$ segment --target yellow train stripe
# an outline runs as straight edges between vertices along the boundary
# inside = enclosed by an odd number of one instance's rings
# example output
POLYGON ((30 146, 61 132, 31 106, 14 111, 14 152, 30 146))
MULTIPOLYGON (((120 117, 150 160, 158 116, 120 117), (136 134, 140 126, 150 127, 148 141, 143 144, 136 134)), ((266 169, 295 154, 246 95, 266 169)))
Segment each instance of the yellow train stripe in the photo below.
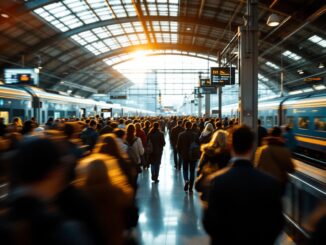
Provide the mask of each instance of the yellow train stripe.
POLYGON ((313 139, 311 138, 299 136, 295 136, 297 140, 302 142, 314 144, 319 145, 326 146, 326 141, 324 140, 313 139))

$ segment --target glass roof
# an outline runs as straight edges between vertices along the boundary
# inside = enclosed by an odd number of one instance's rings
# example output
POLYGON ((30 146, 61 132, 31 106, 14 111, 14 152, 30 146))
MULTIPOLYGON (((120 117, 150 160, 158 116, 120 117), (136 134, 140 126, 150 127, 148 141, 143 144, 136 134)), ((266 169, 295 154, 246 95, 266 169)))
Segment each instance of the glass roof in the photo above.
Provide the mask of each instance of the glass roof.
POLYGON ((277 65, 269 61, 268 60, 265 64, 270 67, 276 70, 280 69, 281 68, 277 65))
MULTIPOLYGON (((136 10, 131 0, 112 0, 108 1, 102 0, 63 0, 63 1, 50 4, 34 10, 34 13, 56 28, 61 32, 65 32, 84 25, 105 20, 127 17, 137 16, 136 10)), ((109 25, 88 30, 71 36, 72 39, 80 45, 84 47, 95 55, 99 55, 113 50, 130 46, 148 44, 148 40, 141 22, 139 21, 109 25)), ((178 42, 178 33, 179 24, 175 21, 145 21, 146 27, 149 31, 150 41, 160 43, 171 43, 173 44, 178 42)), ((147 0, 147 10, 144 2, 141 0, 141 7, 144 16, 177 16, 179 0, 147 0)))
POLYGON ((326 48, 326 40, 322 38, 317 35, 312 35, 314 36, 311 36, 308 40, 324 48, 326 48))
POLYGON ((282 53, 282 54, 290 59, 297 61, 301 59, 302 59, 302 57, 288 50, 282 53))

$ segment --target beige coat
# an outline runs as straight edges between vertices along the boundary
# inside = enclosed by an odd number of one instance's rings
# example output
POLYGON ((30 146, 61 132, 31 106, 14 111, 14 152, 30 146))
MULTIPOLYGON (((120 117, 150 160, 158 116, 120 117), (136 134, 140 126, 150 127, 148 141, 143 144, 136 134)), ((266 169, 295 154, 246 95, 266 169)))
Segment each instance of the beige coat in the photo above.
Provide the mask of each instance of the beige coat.
POLYGON ((281 141, 276 138, 266 138, 267 145, 262 146, 257 149, 254 163, 257 168, 277 178, 283 185, 287 183, 288 179, 288 173, 294 172, 295 168, 292 158, 291 153, 285 146, 281 141))

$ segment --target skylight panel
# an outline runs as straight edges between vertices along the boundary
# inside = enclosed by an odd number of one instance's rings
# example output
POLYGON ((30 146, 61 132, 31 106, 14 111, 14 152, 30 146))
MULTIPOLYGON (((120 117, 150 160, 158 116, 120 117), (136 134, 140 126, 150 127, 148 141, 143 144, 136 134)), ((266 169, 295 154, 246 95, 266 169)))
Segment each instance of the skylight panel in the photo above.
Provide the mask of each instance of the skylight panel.
POLYGON ((157 9, 156 4, 148 4, 148 8, 149 12, 150 15, 155 16, 157 15, 157 9))
POLYGON ((174 33, 171 33, 171 43, 177 43, 178 41, 178 34, 174 33))
POLYGON ((177 32, 178 30, 178 22, 172 21, 170 23, 171 32, 177 32))
POLYGON ((258 74, 258 80, 259 80, 266 82, 270 80, 264 76, 260 74, 258 74))
POLYGON ((293 60, 297 61, 301 59, 302 57, 288 50, 282 53, 282 54, 287 57, 293 60))
POLYGON ((124 9, 121 5, 115 5, 117 6, 112 6, 112 8, 115 14, 118 18, 126 17, 127 15, 124 9))
POLYGON ((125 5, 126 10, 129 16, 136 16, 137 15, 135 9, 133 5, 125 5))
POLYGON ((111 49, 113 49, 111 50, 117 49, 121 47, 114 38, 112 38, 104 40, 104 43, 111 49))
POLYGON ((120 37, 116 37, 116 39, 120 44, 121 46, 126 47, 124 46, 129 46, 130 44, 129 40, 128 40, 127 36, 118 36, 120 37))
POLYGON ((324 48, 326 47, 326 40, 317 35, 312 35, 314 36, 311 36, 308 40, 324 48))
POLYGON ((280 67, 275 64, 271 62, 267 61, 265 64, 270 67, 277 70, 278 69, 280 69, 280 67))

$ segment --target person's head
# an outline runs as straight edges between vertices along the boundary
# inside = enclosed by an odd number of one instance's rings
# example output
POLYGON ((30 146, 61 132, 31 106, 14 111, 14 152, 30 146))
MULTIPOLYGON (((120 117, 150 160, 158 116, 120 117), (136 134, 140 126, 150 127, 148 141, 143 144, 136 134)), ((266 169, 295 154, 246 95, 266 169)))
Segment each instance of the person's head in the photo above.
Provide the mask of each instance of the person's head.
POLYGON ((84 171, 85 177, 85 182, 86 188, 94 186, 99 187, 99 185, 105 185, 110 184, 110 182, 108 176, 108 169, 104 161, 100 159, 98 159, 91 161, 86 167, 86 171, 84 171))
POLYGON ((32 140, 21 144, 12 162, 12 178, 11 180, 13 185, 27 185, 37 189, 41 186, 45 186, 47 188, 41 188, 42 195, 43 195, 47 198, 57 194, 65 186, 68 176, 67 177, 68 162, 64 158, 64 144, 45 138, 36 138, 32 140))
POLYGON ((73 136, 75 132, 75 128, 73 124, 74 123, 65 123, 63 127, 63 132, 64 134, 68 139, 73 137, 73 136))
POLYGON ((227 145, 227 141, 228 133, 226 131, 222 130, 219 130, 214 133, 210 142, 209 145, 214 147, 218 147, 225 148, 227 145))
POLYGON ((97 122, 95 120, 91 120, 89 124, 89 127, 95 129, 97 128, 97 122))
POLYGON ((113 128, 111 129, 114 129, 118 127, 118 124, 116 122, 112 122, 110 126, 113 128))
POLYGON ((221 121, 218 120, 215 124, 215 125, 217 129, 221 129, 222 128, 222 124, 221 121))
POLYGON ((192 130, 196 131, 198 128, 197 124, 195 123, 193 123, 192 126, 192 130))
POLYGON ((272 128, 271 128, 269 132, 269 136, 276 137, 281 137, 282 135, 282 131, 280 127, 274 127, 272 128))
POLYGON ((150 121, 146 120, 145 123, 145 127, 148 128, 152 125, 151 124, 150 121))
POLYGON ((53 123, 54 119, 53 117, 49 117, 47 122, 49 123, 53 123))
POLYGON ((117 143, 115 134, 109 133, 111 134, 105 134, 101 136, 100 137, 97 144, 96 144, 94 152, 97 153, 107 154, 111 156, 115 157, 119 159, 121 158, 121 152, 117 143))
POLYGON ((119 124, 124 124, 125 122, 126 121, 122 118, 119 119, 119 124))
POLYGON ((4 124, 4 118, 0 117, 0 124, 4 124))
POLYGON ((136 131, 142 130, 141 129, 141 125, 138 121, 135 125, 136 131))
POLYGON ((153 125, 153 129, 156 130, 160 129, 159 128, 159 123, 157 122, 156 121, 153 125))
POLYGON ((188 120, 185 124, 185 128, 189 130, 190 128, 191 130, 192 125, 193 124, 189 121, 188 120))
POLYGON ((177 123, 178 126, 181 126, 182 124, 182 120, 179 120, 177 123))
POLYGON ((13 119, 13 123, 17 125, 18 126, 23 126, 23 123, 20 117, 16 117, 13 119))
POLYGON ((126 130, 126 138, 127 142, 131 143, 133 140, 135 136, 136 132, 134 124, 128 124, 126 130))
POLYGON ((35 125, 32 121, 28 120, 29 121, 25 121, 23 126, 22 133, 23 134, 25 134, 32 133, 35 128, 35 125))
POLYGON ((115 129, 114 129, 113 133, 115 134, 117 138, 124 139, 124 138, 126 134, 125 130, 117 128, 115 129))
POLYGON ((214 128, 212 124, 211 123, 207 123, 205 127, 204 131, 213 132, 214 130, 214 128))
POLYGON ((236 126, 235 128, 232 135, 232 149, 234 154, 238 156, 250 156, 252 152, 254 144, 255 138, 254 132, 247 126, 246 125, 236 126))

